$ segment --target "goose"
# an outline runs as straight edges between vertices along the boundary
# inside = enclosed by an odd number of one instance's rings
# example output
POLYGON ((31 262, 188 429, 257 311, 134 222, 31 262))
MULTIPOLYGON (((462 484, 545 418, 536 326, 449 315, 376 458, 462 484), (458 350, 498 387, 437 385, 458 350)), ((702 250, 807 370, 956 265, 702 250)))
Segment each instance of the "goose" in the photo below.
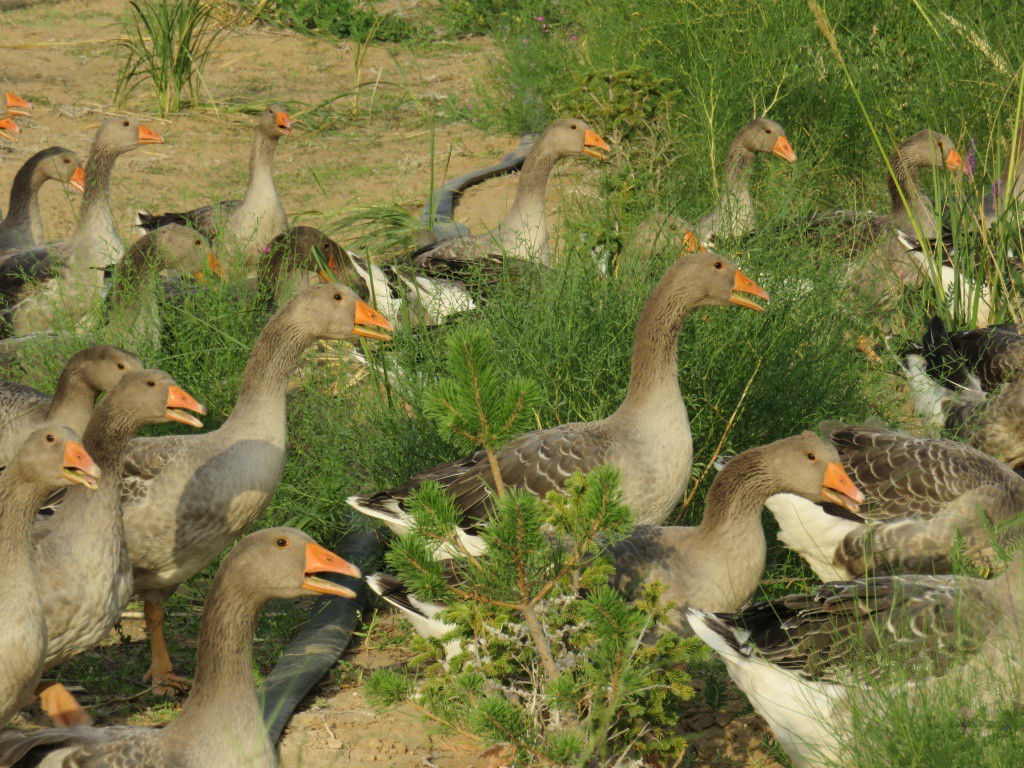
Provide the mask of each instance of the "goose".
POLYGON ((1024 468, 1024 374, 1024 339, 1011 324, 949 333, 940 318, 933 317, 919 345, 911 345, 904 355, 903 368, 914 400, 915 410, 923 423, 935 433, 946 431, 1017 470, 1024 468))
POLYGON ((529 261, 550 267, 552 261, 545 205, 548 180, 556 163, 564 158, 582 155, 603 159, 612 148, 581 119, 561 119, 553 122, 542 132, 525 159, 520 174, 514 201, 500 224, 490 232, 429 244, 392 262, 391 266, 403 287, 397 290, 414 298, 427 324, 440 322, 450 315, 465 311, 475 306, 473 286, 504 271, 506 263, 512 268, 520 268, 514 260, 529 261))
POLYGON ((110 311, 107 329, 134 340, 137 345, 146 342, 152 350, 160 347, 160 297, 166 287, 159 274, 167 269, 177 277, 184 275, 203 281, 206 268, 219 277, 227 277, 223 265, 212 250, 208 241, 201 233, 179 224, 168 224, 151 231, 130 246, 124 259, 113 269, 111 286, 108 293, 110 311))
POLYGON ((84 192, 85 174, 78 157, 73 151, 59 146, 53 146, 36 153, 25 162, 15 176, 12 184, 7 215, 0 224, 0 253, 7 250, 32 248, 41 243, 43 239, 42 218, 39 206, 38 195, 43 185, 50 180, 60 181, 78 192, 84 192))
POLYGON ((181 690, 188 681, 174 674, 163 635, 164 601, 184 582, 207 566, 259 517, 276 491, 284 467, 286 443, 286 396, 290 375, 304 351, 319 339, 389 339, 390 323, 345 286, 329 282, 300 291, 269 320, 254 344, 233 411, 219 429, 200 434, 137 438, 130 444, 124 464, 121 494, 128 550, 134 569, 134 591, 145 600, 144 611, 153 660, 146 675, 160 695, 181 690))
MULTIPOLYGON (((336 242, 321 230, 308 226, 301 225, 292 227, 271 240, 259 262, 256 280, 257 292, 272 298, 275 305, 301 288, 312 286, 319 282, 339 282, 359 288, 361 280, 349 263, 349 254, 336 242)), ((360 294, 360 298, 366 299, 368 295, 360 294)))
POLYGON ((884 576, 825 584, 808 594, 792 594, 733 613, 712 613, 690 608, 688 618, 693 631, 721 657, 734 683, 744 692, 757 712, 768 722, 777 741, 796 768, 821 768, 843 764, 843 740, 853 727, 851 709, 861 684, 878 685, 870 671, 874 663, 905 668, 911 672, 905 695, 921 698, 942 695, 938 686, 944 679, 982 693, 1005 681, 1018 679, 1024 580, 1024 558, 1019 552, 1009 567, 996 579, 986 580, 951 576, 909 575, 884 576))
POLYGON ((143 364, 135 355, 113 346, 97 345, 80 351, 71 356, 61 372, 52 398, 28 386, 11 382, 0 382, 0 467, 7 464, 20 444, 30 432, 45 424, 65 425, 78 433, 85 431, 97 397, 113 388, 126 373, 143 370, 143 364))
POLYGON ((0 477, 0 585, 0 609, 4 618, 5 631, 0 636, 0 725, 4 725, 19 708, 30 701, 42 672, 46 647, 46 628, 42 604, 39 594, 30 533, 35 513, 51 493, 77 484, 95 490, 100 471, 79 441, 77 433, 65 427, 49 426, 31 432, 17 449, 0 477))
MULTIPOLYGON (((617 566, 611 583, 631 597, 639 585, 658 581, 667 587, 663 598, 674 605, 669 617, 669 626, 677 632, 687 627, 683 612, 688 605, 715 611, 734 610, 746 602, 756 589, 765 566, 767 547, 761 521, 761 510, 766 499, 779 492, 792 493, 819 503, 831 501, 853 511, 864 497, 841 468, 837 451, 812 432, 807 432, 744 451, 731 459, 717 476, 708 493, 702 521, 698 526, 641 525, 630 537, 613 545, 609 551, 617 566)), ((443 638, 455 628, 438 617, 445 606, 416 598, 396 577, 379 572, 366 578, 370 588, 409 619, 418 633, 426 637, 443 638)), ((459 649, 458 641, 446 641, 445 652, 449 657, 459 649)))
MULTIPOLYGON (((112 630, 132 594, 132 570, 125 541, 121 498, 122 464, 132 436, 144 425, 178 422, 198 429, 203 424, 193 413, 205 414, 205 408, 163 371, 152 369, 127 374, 98 404, 83 434, 83 444, 102 472, 97 490, 70 488, 50 517, 38 518, 32 530, 35 563, 38 570, 38 587, 45 614, 47 637, 45 668, 49 669, 94 646, 112 630)), ((57 725, 88 723, 88 714, 74 704, 63 687, 43 682, 38 690, 43 709, 57 725)))
MULTIPOLYGON (((631 507, 639 524, 662 524, 681 497, 690 476, 693 450, 687 411, 678 383, 678 337, 684 319, 697 307, 735 305, 760 311, 762 307, 738 294, 767 298, 767 294, 729 261, 708 251, 681 256, 666 272, 647 300, 636 326, 628 391, 620 407, 609 417, 594 422, 577 422, 529 432, 516 438, 497 451, 497 464, 504 484, 542 496, 552 490, 559 490, 570 476, 610 463, 621 471, 623 500, 631 507)), ((426 481, 438 482, 452 494, 463 515, 457 531, 463 546, 473 554, 484 551, 476 530, 486 519, 493 481, 487 455, 482 449, 466 457, 422 471, 397 488, 348 498, 348 503, 359 512, 381 521, 398 534, 409 528, 413 520, 403 506, 411 493, 426 481)), ((452 556, 444 547, 435 554, 440 560, 452 556)))
POLYGON ((1007 165, 1001 178, 985 194, 982 205, 982 219, 985 226, 990 227, 1018 202, 1024 197, 1024 116, 1022 116, 1014 141, 1007 155, 1007 165))
POLYGON ((753 232, 756 224, 753 203, 749 185, 754 162, 758 154, 771 154, 793 164, 797 159, 783 127, 777 122, 764 118, 756 118, 742 127, 730 144, 723 167, 725 177, 718 204, 695 224, 687 223, 677 216, 669 214, 656 214, 644 220, 635 230, 631 242, 634 249, 645 252, 664 246, 679 247, 683 245, 683 235, 692 232, 703 247, 713 248, 717 239, 742 237, 753 232))
POLYGON ((252 671, 255 627, 265 604, 271 599, 293 599, 310 594, 325 594, 350 599, 356 596, 352 590, 324 577, 331 573, 360 578, 359 568, 324 548, 298 529, 279 527, 253 532, 238 542, 221 563, 207 597, 200 624, 195 685, 174 721, 161 728, 123 726, 0 732, 0 766, 36 765, 45 768, 67 765, 115 768, 208 768, 212 754, 221 768, 276 768, 279 764, 275 748, 269 739, 252 671))
POLYGON ((263 110, 258 121, 255 141, 249 158, 249 180, 244 198, 240 200, 229 200, 178 213, 151 214, 143 210, 138 211, 136 224, 142 233, 170 223, 186 225, 198 230, 212 241, 225 234, 231 242, 245 250, 247 268, 254 267, 261 251, 274 237, 285 231, 288 225, 287 216, 275 186, 273 176, 273 161, 279 138, 292 132, 292 121, 284 107, 274 104, 263 110))
POLYGON ((822 581, 837 581, 858 577, 870 570, 875 573, 900 572, 949 573, 957 550, 981 568, 997 567, 999 549, 1019 536, 1014 523, 1024 509, 1024 479, 1000 462, 968 445, 946 439, 913 437, 878 426, 853 426, 825 423, 821 428, 841 457, 843 467, 866 497, 865 505, 855 515, 788 494, 773 495, 765 504, 779 522, 779 541, 802 556, 822 581))
POLYGON ((67 315, 69 319, 81 320, 103 290, 103 269, 119 262, 124 254, 124 247, 116 231, 110 207, 109 191, 112 171, 118 157, 143 145, 161 143, 163 139, 133 118, 104 120, 95 136, 86 169, 85 188, 77 227, 69 239, 32 248, 0 255, 0 296, 14 333, 19 336, 51 329, 55 317, 67 315))

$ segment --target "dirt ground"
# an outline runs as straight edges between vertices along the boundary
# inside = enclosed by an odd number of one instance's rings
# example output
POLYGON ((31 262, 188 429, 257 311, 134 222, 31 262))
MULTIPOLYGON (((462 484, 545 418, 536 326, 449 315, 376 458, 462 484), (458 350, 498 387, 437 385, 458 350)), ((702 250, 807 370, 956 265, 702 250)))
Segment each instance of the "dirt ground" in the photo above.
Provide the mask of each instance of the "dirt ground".
MULTIPOLYGON (((243 195, 254 119, 236 110, 243 105, 259 108, 274 101, 287 101, 301 120, 302 111, 353 86, 354 45, 313 39, 277 29, 249 26, 228 31, 206 71, 204 89, 216 108, 190 110, 166 120, 157 117, 144 87, 135 92, 125 108, 166 139, 164 144, 144 147, 121 158, 112 185, 113 211, 124 240, 131 242, 130 226, 136 208, 165 211, 243 195)), ((471 107, 476 96, 474 78, 483 73, 497 50, 485 37, 415 47, 375 46, 367 54, 359 81, 380 83, 375 94, 364 88, 359 117, 347 96, 336 105, 343 120, 330 131, 314 133, 299 128, 281 141, 276 158, 276 184, 292 220, 315 225, 359 204, 394 202, 414 213, 426 200, 430 184, 430 113, 448 99, 471 107)), ((22 129, 16 144, 0 148, 0 189, 7 189, 20 164, 38 149, 57 144, 75 149, 85 161, 95 126, 107 115, 120 113, 111 105, 119 62, 117 21, 126 4, 123 0, 65 0, 0 12, 0 90, 11 90, 36 104, 33 116, 19 119, 22 129)), ((351 650, 344 659, 353 672, 341 682, 325 682, 296 714, 282 741, 283 764, 317 768, 358 766, 498 768, 502 755, 485 755, 480 744, 467 737, 444 735, 425 725, 411 705, 378 715, 362 696, 357 679, 376 667, 403 663, 408 657, 396 648, 381 649, 369 643, 351 650)), ((765 728, 735 690, 728 689, 715 709, 696 706, 680 726, 692 735, 693 750, 682 764, 719 767, 778 768, 765 747, 765 728)), ((450 157, 448 177, 491 164, 518 143, 517 136, 486 134, 462 121, 436 128, 435 157, 440 164, 450 157)), ((515 192, 515 177, 505 177, 469 190, 456 214, 474 232, 497 224, 515 192)), ((41 195, 48 239, 65 237, 73 226, 77 200, 73 194, 50 183, 41 195)), ((555 172, 548 207, 554 216, 566 192, 586 182, 586 163, 566 163, 555 172)))

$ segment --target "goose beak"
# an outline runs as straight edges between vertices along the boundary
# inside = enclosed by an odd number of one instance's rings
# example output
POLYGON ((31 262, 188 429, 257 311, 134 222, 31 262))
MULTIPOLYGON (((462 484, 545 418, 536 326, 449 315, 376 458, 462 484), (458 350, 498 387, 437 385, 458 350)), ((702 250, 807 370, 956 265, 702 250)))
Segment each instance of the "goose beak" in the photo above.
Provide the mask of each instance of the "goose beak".
POLYGON ((797 158, 786 136, 780 135, 773 146, 772 153, 790 163, 794 163, 797 158))
POLYGON ((85 171, 83 167, 78 166, 75 171, 68 184, 74 189, 80 193, 84 193, 85 185, 85 171))
POLYGON ((221 261, 217 258, 213 251, 208 253, 207 259, 207 263, 211 271, 222 280, 226 280, 227 278, 225 269, 221 261))
POLYGON ((65 446, 62 468, 62 476, 71 483, 81 485, 91 490, 97 489, 101 471, 81 444, 73 441, 68 441, 65 446))
POLYGON ((951 171, 959 170, 964 166, 963 159, 956 149, 951 149, 945 160, 946 168, 951 171))
POLYGON ((6 114, 14 116, 29 116, 32 109, 32 104, 10 92, 6 92, 6 114))
POLYGON ((145 125, 140 124, 138 130, 138 143, 143 145, 148 144, 153 144, 164 143, 164 139, 145 125))
POLYGON ((202 428, 203 424, 200 420, 186 411, 191 411, 203 415, 207 413, 207 409, 179 386, 168 386, 168 393, 165 414, 167 419, 198 428, 202 428))
POLYGON ((733 304, 758 311, 764 311, 763 307, 747 299, 740 297, 734 294, 741 293, 749 294, 763 299, 769 301, 769 295, 756 283, 737 269, 734 276, 733 294, 728 301, 733 304))
POLYGON ((15 140, 11 134, 15 134, 20 132, 19 126, 10 118, 2 118, 0 121, 0 135, 1 135, 13 142, 15 140))
POLYGON ((345 575, 358 579, 363 576, 359 568, 314 542, 307 542, 305 556, 304 576, 302 587, 308 591, 348 598, 356 598, 356 593, 352 590, 315 575, 319 573, 333 573, 345 575))
POLYGON ((587 129, 584 136, 584 154, 600 159, 607 159, 606 153, 611 153, 611 147, 594 131, 587 129))
POLYGON ((286 135, 292 133, 292 122, 290 117, 286 111, 282 111, 275 114, 276 123, 279 133, 286 135))
POLYGON ((361 300, 357 300, 354 320, 353 333, 358 336, 386 341, 392 339, 389 334, 367 328, 366 326, 381 328, 393 333, 394 327, 383 315, 361 300))
POLYGON ((701 246, 694 232, 690 231, 686 231, 683 235, 683 254, 693 253, 701 250, 701 246))
POLYGON ((823 498, 855 513, 859 511, 859 504, 863 502, 865 497, 863 493, 846 473, 838 462, 831 462, 827 465, 821 489, 821 494, 823 498))

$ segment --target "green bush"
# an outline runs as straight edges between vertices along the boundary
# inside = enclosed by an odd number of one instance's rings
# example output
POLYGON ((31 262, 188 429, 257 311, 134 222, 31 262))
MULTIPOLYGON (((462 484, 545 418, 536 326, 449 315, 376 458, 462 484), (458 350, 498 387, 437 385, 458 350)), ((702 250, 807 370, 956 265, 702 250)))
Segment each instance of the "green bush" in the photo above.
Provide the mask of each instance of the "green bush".
POLYGON ((379 14, 358 5, 351 0, 273 0, 267 3, 252 3, 259 8, 258 18, 266 22, 291 28, 305 33, 364 40, 372 33, 372 39, 384 42, 394 42, 408 39, 414 35, 414 27, 410 22, 392 14, 379 14))

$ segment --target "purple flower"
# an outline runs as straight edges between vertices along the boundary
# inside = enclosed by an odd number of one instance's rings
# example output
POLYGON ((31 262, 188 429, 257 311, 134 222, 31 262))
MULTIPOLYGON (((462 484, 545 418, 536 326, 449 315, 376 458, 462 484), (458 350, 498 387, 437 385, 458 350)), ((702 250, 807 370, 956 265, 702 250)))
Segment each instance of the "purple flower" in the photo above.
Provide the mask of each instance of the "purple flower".
POLYGON ((536 20, 539 22, 544 22, 545 18, 546 17, 540 16, 536 16, 535 19, 536 20))
POLYGON ((963 168, 965 175, 972 175, 977 161, 977 149, 975 139, 972 137, 969 142, 966 159, 964 161, 963 168))

